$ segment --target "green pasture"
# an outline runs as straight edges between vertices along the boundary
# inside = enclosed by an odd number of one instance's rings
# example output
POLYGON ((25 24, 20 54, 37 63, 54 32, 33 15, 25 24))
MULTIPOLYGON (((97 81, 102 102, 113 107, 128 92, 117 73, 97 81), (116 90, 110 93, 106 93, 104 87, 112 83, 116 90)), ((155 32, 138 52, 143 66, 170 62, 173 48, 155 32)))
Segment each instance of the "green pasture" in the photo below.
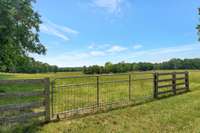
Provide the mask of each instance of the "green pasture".
MULTIPOLYGON (((107 112, 95 114, 70 120, 62 120, 58 122, 53 122, 48 124, 40 125, 34 124, 36 123, 16 125, 13 129, 9 125, 0 128, 0 132, 53 132, 70 132, 74 133, 81 132, 95 132, 99 133, 106 132, 158 132, 200 132, 200 110, 200 90, 200 71, 196 70, 197 71, 192 70, 190 73, 190 85, 191 91, 178 96, 170 97, 158 100, 152 100, 152 89, 153 85, 152 80, 147 80, 131 81, 131 102, 140 104, 134 104, 125 108, 120 108, 107 112)), ((26 79, 50 77, 52 82, 55 78, 54 107, 54 112, 61 112, 66 110, 77 109, 96 105, 97 101, 96 88, 96 77, 84 78, 73 78, 55 79, 58 78, 72 76, 79 76, 83 74, 76 72, 72 73, 55 73, 33 74, 24 74, 0 73, 0 79, 26 79), (73 84, 80 84, 82 83, 90 85, 73 86, 73 84), (66 86, 70 84, 71 86, 66 86)), ((100 103, 123 102, 130 102, 128 91, 128 81, 111 83, 100 83, 103 82, 128 80, 128 75, 118 75, 114 76, 103 76, 99 77, 100 85, 100 103)), ((29 91, 42 89, 41 85, 28 84, 26 85, 6 85, 0 86, 0 92, 8 92, 29 91)), ((0 105, 25 102, 37 100, 37 96, 32 98, 25 99, 19 98, 15 99, 1 100, 0 105)), ((152 74, 132 74, 132 79, 151 78, 152 74)))

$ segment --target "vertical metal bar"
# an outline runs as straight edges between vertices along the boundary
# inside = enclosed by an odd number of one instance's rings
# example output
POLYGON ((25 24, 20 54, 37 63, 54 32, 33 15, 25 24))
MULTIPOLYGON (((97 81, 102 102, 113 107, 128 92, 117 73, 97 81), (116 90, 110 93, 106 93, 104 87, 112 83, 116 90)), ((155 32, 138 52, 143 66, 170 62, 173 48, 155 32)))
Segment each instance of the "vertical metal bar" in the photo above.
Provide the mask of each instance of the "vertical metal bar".
POLYGON ((50 121, 50 79, 49 78, 45 78, 44 80, 45 90, 45 113, 46 111, 45 117, 45 121, 48 122, 50 121))
POLYGON ((97 107, 99 107, 99 76, 97 76, 97 107))
POLYGON ((189 72, 187 70, 185 73, 185 86, 187 90, 188 92, 189 90, 189 72))
POLYGON ((54 94, 54 87, 55 81, 52 81, 51 86, 51 105, 52 115, 51 115, 53 119, 54 114, 54 110, 53 105, 54 107, 53 102, 54 98, 53 100, 54 94))
POLYGON ((61 111, 65 111, 65 104, 66 106, 65 100, 64 91, 64 87, 60 88, 63 89, 61 91, 62 95, 61 93, 62 97, 61 97, 63 102, 62 106, 63 104, 63 106, 61 111))
MULTIPOLYGON (((64 111, 68 110, 67 109, 67 103, 68 101, 67 96, 67 92, 68 88, 64 88, 63 86, 64 91, 63 94, 65 98, 65 109, 64 107, 65 110, 64 111)), ((65 116, 66 118, 66 115, 65 116)))
POLYGON ((176 72, 173 72, 172 75, 172 89, 175 96, 176 94, 176 72))
POLYGON ((131 74, 129 74, 129 100, 131 100, 131 86, 132 88, 131 80, 132 82, 131 74))
POLYGON ((154 98, 158 98, 158 75, 156 71, 153 75, 154 79, 154 83, 153 96, 154 98))

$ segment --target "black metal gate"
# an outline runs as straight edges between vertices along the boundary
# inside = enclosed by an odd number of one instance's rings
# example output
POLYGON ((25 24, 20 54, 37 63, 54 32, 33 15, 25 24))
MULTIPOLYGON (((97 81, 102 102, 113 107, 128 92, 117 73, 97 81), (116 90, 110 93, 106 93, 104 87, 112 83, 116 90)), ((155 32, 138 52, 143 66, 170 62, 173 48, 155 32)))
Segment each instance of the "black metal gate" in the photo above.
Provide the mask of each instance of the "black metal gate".
POLYGON ((166 73, 160 72, 156 72, 154 73, 140 73, 118 74, 97 75, 85 76, 78 76, 58 78, 52 81, 51 101, 52 113, 52 117, 57 117, 61 118, 66 117, 72 117, 76 115, 91 113, 101 110, 106 110, 124 106, 132 104, 136 104, 145 102, 171 93, 174 94, 181 92, 185 92, 189 90, 189 79, 188 72, 170 72, 166 73))
POLYGON ((58 78, 52 81, 52 95, 51 97, 52 117, 70 117, 79 114, 84 114, 94 112, 101 110, 105 110, 137 103, 152 99, 153 97, 152 89, 153 87, 153 73, 132 73, 128 74, 112 74, 102 75, 82 76, 78 76, 58 78))

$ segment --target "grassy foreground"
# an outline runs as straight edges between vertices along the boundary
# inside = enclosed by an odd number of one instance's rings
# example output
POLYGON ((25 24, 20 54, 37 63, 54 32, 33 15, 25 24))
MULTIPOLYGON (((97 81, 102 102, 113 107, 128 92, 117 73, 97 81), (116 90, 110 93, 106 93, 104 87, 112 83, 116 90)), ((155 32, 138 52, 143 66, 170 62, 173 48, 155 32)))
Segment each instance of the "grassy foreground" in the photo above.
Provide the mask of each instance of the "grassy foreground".
MULTIPOLYGON (((200 71, 190 71, 190 84, 191 92, 186 93, 181 95, 151 102, 140 105, 123 108, 115 110, 109 112, 101 113, 81 118, 70 120, 63 120, 58 122, 54 122, 37 127, 34 126, 23 129, 23 128, 16 129, 15 132, 28 132, 55 133, 59 132, 84 133, 88 133, 92 132, 97 133, 108 133, 112 132, 116 133, 131 132, 177 132, 196 132, 200 132, 200 77, 200 71)), ((53 78, 54 77, 60 77, 70 75, 80 75, 80 73, 58 73, 56 74, 52 73, 50 74, 0 74, 0 79, 8 79, 31 78, 40 78, 49 76, 53 78)))

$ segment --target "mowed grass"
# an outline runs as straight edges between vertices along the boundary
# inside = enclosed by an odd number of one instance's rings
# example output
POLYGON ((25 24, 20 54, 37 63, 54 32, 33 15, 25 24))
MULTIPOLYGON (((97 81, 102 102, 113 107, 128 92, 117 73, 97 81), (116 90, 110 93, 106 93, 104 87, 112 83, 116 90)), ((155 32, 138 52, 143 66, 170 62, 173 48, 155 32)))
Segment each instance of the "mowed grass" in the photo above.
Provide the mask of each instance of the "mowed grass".
MULTIPOLYGON (((187 93, 180 95, 159 100, 144 102, 139 105, 130 106, 125 108, 120 108, 107 112, 95 114, 88 116, 80 118, 69 120, 61 120, 63 121, 49 123, 41 126, 36 126, 34 125, 26 127, 23 126, 19 127, 15 130, 5 130, 3 131, 27 132, 58 133, 56 132, 77 133, 88 133, 92 132, 97 133, 117 132, 115 133, 132 132, 189 132, 200 132, 200 71, 190 71, 190 85, 191 91, 187 93)), ((38 78, 49 77, 52 79, 58 77, 77 75, 81 75, 81 73, 61 73, 39 74, 10 74, 0 73, 0 79, 15 79, 38 78)), ((138 81, 133 88, 132 95, 131 95, 133 99, 142 98, 147 95, 151 95, 152 90, 150 89, 151 84, 145 81, 141 82, 138 81)), ((110 99, 104 99, 110 101, 114 101, 120 99, 121 94, 120 96, 117 92, 116 95, 113 90, 114 88, 118 88, 120 92, 124 92, 124 90, 127 90, 127 84, 118 84, 112 87, 109 87, 112 94, 110 99)), ((86 91, 82 90, 83 92, 79 93, 80 98, 81 97, 92 96, 93 92, 88 94, 88 87, 86 91)), ((91 97, 92 103, 95 103, 95 97, 91 97)), ((11 87, 7 87, 6 91, 12 91, 11 87)), ((122 77, 117 77, 114 79, 125 79, 122 77)), ((64 98, 66 96, 59 95, 62 102, 62 97, 64 98)), ((36 87, 29 86, 28 90, 36 87)), ((127 97, 127 93, 124 94, 123 98, 127 97)), ((1 91, 5 91, 6 89, 0 88, 1 91)), ((27 88, 21 86, 17 88, 27 88)), ((13 91, 20 91, 14 87, 16 89, 13 91)), ((110 79, 102 79, 107 81, 110 79)), ((103 93, 107 87, 101 92, 103 93)), ((85 104, 81 103, 81 107, 85 104)), ((65 94, 69 92, 63 93, 65 94)))

